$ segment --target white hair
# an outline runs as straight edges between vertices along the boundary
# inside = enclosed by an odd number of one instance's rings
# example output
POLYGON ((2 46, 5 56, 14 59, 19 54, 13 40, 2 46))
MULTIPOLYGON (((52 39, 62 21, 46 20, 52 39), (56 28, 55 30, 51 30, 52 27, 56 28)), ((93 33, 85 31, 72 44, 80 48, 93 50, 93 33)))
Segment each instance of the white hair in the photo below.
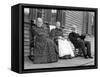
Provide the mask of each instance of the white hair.
POLYGON ((42 18, 37 18, 37 21, 42 21, 43 22, 42 18))
POLYGON ((76 25, 71 25, 71 28, 74 28, 76 33, 78 33, 78 30, 76 25))
POLYGON ((76 25, 73 25, 73 28, 75 28, 75 32, 78 33, 78 30, 76 25))

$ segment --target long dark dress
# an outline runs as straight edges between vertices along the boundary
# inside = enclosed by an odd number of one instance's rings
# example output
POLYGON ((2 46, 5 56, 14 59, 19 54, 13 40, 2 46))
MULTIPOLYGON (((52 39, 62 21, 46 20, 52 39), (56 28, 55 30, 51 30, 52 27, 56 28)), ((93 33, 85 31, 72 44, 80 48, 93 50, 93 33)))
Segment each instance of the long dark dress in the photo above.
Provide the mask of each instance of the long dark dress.
POLYGON ((33 26, 32 29, 32 33, 34 36, 34 47, 33 54, 34 58, 33 63, 46 63, 57 62, 58 61, 58 57, 57 50, 55 43, 50 39, 49 40, 49 36, 48 33, 42 28, 38 28, 40 27, 33 26))
POLYGON ((57 46, 58 44, 58 37, 61 36, 63 37, 63 34, 62 29, 54 28, 56 29, 52 29, 50 33, 50 39, 51 37, 52 41, 53 39, 57 46))
POLYGON ((63 34, 62 29, 54 28, 56 29, 51 30, 50 35, 52 39, 58 39, 59 36, 63 36, 63 34))

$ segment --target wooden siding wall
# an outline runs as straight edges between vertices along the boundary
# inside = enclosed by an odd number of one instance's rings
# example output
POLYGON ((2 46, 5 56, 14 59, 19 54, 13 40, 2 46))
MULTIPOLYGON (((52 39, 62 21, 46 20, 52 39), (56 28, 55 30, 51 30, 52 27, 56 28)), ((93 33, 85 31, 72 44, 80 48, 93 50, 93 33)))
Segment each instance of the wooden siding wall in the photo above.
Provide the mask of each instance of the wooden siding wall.
POLYGON ((30 31, 30 26, 29 22, 30 22, 28 18, 26 17, 24 17, 24 53, 25 51, 24 56, 28 56, 30 51, 30 45, 29 47, 30 43, 30 33, 29 29, 30 31))
POLYGON ((78 34, 79 32, 81 35, 82 31, 83 19, 83 12, 77 11, 68 11, 67 9, 65 17, 65 29, 63 30, 66 30, 66 34, 68 34, 68 29, 71 27, 69 26, 76 25, 77 27, 78 34))

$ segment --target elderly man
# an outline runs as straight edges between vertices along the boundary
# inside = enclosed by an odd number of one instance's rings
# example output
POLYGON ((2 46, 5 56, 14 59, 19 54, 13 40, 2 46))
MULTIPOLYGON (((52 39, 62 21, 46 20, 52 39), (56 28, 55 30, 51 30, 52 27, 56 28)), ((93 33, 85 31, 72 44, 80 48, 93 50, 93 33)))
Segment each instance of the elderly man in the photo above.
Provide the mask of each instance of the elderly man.
POLYGON ((86 37, 82 36, 81 36, 77 33, 76 32, 76 26, 75 25, 71 27, 71 31, 73 31, 69 34, 69 38, 71 42, 72 42, 75 47, 75 48, 79 48, 79 50, 81 50, 84 56, 84 58, 87 58, 85 59, 90 58, 94 58, 91 56, 91 52, 90 48, 91 49, 90 43, 91 42, 87 41, 82 40, 86 37), (85 48, 85 46, 87 48, 87 52, 85 48))

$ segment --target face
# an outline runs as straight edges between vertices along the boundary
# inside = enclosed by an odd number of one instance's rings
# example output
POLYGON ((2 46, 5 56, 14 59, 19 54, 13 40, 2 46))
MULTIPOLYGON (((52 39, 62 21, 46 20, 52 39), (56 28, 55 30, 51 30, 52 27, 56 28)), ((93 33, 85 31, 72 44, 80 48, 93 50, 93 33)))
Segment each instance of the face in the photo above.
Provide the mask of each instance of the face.
POLYGON ((56 22, 56 28, 60 28, 60 22, 56 22))
POLYGON ((37 25, 38 27, 42 27, 43 21, 41 18, 38 18, 37 21, 37 25))
POLYGON ((75 32, 75 28, 71 27, 70 30, 70 32, 75 32))

